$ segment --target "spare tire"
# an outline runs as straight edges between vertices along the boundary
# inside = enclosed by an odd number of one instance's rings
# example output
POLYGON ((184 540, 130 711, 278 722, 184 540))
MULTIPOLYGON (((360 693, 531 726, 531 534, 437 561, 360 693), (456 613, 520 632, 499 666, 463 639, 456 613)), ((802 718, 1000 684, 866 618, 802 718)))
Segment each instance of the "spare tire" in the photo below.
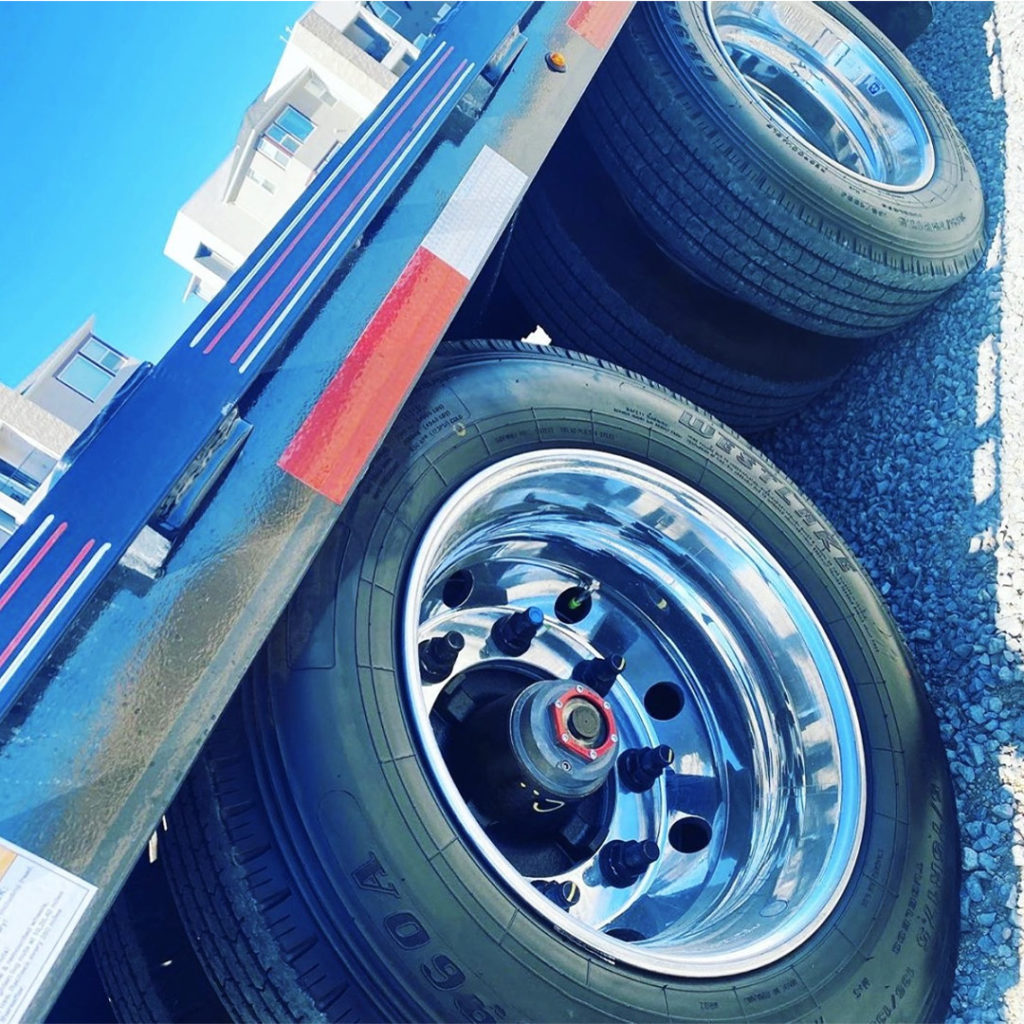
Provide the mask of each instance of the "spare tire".
POLYGON ((599 157, 657 242, 696 277, 786 321, 825 334, 864 338, 888 331, 911 319, 970 270, 982 254, 984 207, 978 174, 964 141, 941 102, 900 51, 848 3, 717 2, 638 4, 585 96, 583 125, 599 157))
POLYGON ((958 835, 951 786, 935 720, 890 618, 846 547, 794 486, 743 440, 696 408, 623 370, 546 347, 481 342, 448 349, 427 369, 176 802, 162 846, 198 956, 238 1017, 265 1020, 268 975, 289 1019, 352 1013, 351 989, 364 993, 374 1019, 491 1021, 616 1020, 933 1020, 944 1015, 957 950, 958 835))

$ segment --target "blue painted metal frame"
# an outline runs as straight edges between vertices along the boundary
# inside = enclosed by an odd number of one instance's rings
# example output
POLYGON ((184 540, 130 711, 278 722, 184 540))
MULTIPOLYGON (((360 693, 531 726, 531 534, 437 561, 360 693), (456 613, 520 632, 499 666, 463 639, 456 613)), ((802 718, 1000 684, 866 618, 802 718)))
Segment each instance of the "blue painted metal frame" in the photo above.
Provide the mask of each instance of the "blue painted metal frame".
POLYGON ((8 711, 59 639, 224 420, 285 343, 291 331, 496 50, 529 6, 524 3, 460 4, 383 103, 327 165, 256 250, 157 365, 141 380, 53 485, 48 494, 0 552, 0 717, 8 711))
MULTIPOLYGON (((278 461, 405 267, 486 147, 532 179, 603 58, 611 30, 602 4, 532 3, 523 18, 526 41, 515 65, 490 97, 475 78, 460 110, 428 144, 313 305, 308 302, 317 283, 306 294, 307 314, 258 371, 239 374, 229 360, 248 333, 223 357, 234 375, 249 381, 239 410, 253 429, 236 458, 226 467, 155 579, 117 567, 61 635, 54 651, 0 728, 0 837, 94 884, 97 892, 34 996, 25 1018, 41 1020, 83 952, 246 668, 252 662, 340 513, 338 505, 280 469, 278 461), (567 74, 551 74, 544 57, 552 49, 566 54, 567 74), (607 27, 589 36, 593 16, 607 27)), ((108 448, 112 466, 92 487, 91 503, 107 502, 103 487, 129 467, 144 469, 152 444, 176 447, 179 439, 149 426, 148 444, 116 426, 121 442, 108 448)), ((201 319, 184 341, 183 388, 217 357, 226 336, 205 356, 189 343, 207 321, 201 319)), ((6 579, 20 575, 40 548, 33 548, 6 579)), ((473 5, 490 20, 509 7, 473 5)), ((97 438, 115 429, 120 407, 96 433, 97 438)), ((31 534, 23 530, 9 544, 21 546, 31 534)), ((485 29, 493 40, 504 30, 493 23, 485 29)))

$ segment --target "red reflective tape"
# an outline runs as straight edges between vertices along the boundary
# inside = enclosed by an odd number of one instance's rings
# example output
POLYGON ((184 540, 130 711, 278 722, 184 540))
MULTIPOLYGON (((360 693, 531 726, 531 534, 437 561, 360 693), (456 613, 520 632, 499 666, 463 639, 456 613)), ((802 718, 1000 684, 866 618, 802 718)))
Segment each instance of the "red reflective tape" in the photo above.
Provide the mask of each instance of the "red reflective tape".
POLYGON ((11 599, 22 584, 35 569, 68 527, 68 522, 62 522, 51 535, 7 589, 0 598, 0 610, 11 599))
POLYGON ((346 499, 408 394, 468 287, 469 279, 425 248, 419 247, 357 341, 354 347, 277 463, 284 470, 339 505, 346 499))
POLYGON ((567 22, 568 26, 597 48, 603 49, 609 46, 633 6, 632 2, 619 2, 619 0, 605 0, 598 2, 583 0, 577 6, 567 22))
POLYGON ((89 540, 82 548, 71 563, 62 574, 7 646, 0 654, 0 667, 4 664, 38 620, 44 614, 65 584, 88 554, 95 544, 95 540, 89 540))

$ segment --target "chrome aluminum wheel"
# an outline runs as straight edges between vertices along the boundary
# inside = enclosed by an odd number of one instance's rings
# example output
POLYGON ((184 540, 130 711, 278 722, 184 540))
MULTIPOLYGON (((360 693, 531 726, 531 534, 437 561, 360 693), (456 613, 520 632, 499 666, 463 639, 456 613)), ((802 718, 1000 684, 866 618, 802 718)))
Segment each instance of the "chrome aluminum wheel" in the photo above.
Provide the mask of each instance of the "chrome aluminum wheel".
POLYGON ((814 3, 725 0, 705 4, 706 17, 717 45, 745 90, 775 121, 813 147, 830 162, 855 177, 897 191, 913 191, 928 182, 935 169, 935 156, 931 137, 914 102, 882 61, 852 32, 814 3))
POLYGON ((800 592, 765 547, 732 516, 690 487, 624 456, 574 450, 551 450, 507 459, 474 476, 451 496, 427 528, 408 580, 402 629, 408 708, 429 773, 449 812, 495 879, 554 927, 611 958, 671 976, 712 977, 745 972, 774 961, 798 946, 819 927, 843 893, 857 857, 865 814, 864 757, 855 710, 843 672, 826 635, 800 592))

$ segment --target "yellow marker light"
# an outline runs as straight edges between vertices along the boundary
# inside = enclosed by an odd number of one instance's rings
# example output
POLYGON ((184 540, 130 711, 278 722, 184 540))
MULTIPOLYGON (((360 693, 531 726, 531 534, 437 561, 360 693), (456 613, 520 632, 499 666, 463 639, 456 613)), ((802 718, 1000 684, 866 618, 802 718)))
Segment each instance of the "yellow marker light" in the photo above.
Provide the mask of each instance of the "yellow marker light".
POLYGON ((565 57, 561 52, 556 51, 552 51, 547 53, 545 58, 548 68, 553 71, 561 73, 567 71, 567 63, 565 57))

